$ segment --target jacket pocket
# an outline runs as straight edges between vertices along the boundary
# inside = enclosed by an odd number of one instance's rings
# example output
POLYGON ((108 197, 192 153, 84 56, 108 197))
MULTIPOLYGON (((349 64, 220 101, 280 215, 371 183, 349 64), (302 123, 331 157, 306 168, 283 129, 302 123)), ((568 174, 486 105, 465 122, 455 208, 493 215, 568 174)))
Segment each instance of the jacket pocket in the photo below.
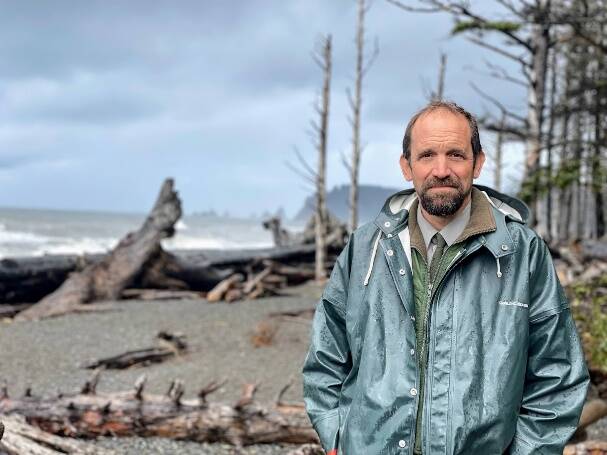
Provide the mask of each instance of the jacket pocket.
POLYGON ((313 426, 319 437, 323 449, 327 452, 338 448, 339 438, 339 408, 334 408, 323 414, 313 422, 313 426))

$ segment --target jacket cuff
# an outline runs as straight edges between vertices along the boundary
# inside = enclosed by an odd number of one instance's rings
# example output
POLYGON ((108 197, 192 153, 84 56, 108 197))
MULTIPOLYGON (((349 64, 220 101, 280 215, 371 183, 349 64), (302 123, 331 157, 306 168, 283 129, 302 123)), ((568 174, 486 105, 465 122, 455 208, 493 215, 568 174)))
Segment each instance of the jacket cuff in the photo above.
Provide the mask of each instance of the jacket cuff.
POLYGON ((313 423, 314 428, 318 435, 323 449, 326 452, 331 455, 336 455, 337 451, 339 435, 339 408, 335 408, 328 411, 319 418, 313 423))

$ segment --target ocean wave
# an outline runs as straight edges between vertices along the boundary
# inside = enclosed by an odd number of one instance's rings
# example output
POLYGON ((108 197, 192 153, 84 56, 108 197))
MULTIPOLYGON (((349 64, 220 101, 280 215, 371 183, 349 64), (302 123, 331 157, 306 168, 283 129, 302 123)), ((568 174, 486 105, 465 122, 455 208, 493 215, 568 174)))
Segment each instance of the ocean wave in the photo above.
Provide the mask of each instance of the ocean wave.
POLYGON ((6 230, 6 226, 0 223, 0 244, 44 244, 52 240, 52 238, 47 236, 42 235, 29 232, 21 231, 16 231, 6 230))
POLYGON ((35 256, 41 256, 47 254, 72 254, 95 253, 103 253, 112 249, 117 243, 119 239, 107 238, 86 238, 74 239, 61 239, 61 242, 43 245, 35 249, 32 254, 35 256))
POLYGON ((175 229, 178 231, 183 231, 189 229, 189 227, 183 220, 179 219, 175 224, 175 229))
POLYGON ((238 249, 261 248, 265 248, 273 246, 272 241, 239 241, 237 242, 225 239, 206 237, 198 237, 178 235, 176 237, 162 240, 162 246, 170 250, 189 249, 238 249))

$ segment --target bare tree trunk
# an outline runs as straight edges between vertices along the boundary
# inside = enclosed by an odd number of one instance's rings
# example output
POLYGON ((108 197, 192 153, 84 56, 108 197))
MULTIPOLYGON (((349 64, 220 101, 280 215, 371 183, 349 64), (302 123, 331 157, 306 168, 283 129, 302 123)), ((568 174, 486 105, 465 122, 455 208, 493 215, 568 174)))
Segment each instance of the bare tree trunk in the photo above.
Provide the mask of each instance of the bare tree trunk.
POLYGON ((326 162, 330 90, 331 70, 331 35, 328 35, 323 42, 322 59, 320 64, 324 74, 324 79, 322 95, 322 104, 319 110, 320 118, 318 149, 318 169, 316 179, 316 222, 315 226, 316 242, 315 277, 317 281, 323 281, 326 277, 326 267, 325 263, 327 258, 326 225, 328 220, 326 204, 326 162))
POLYGON ((582 238, 582 214, 582 201, 583 185, 582 150, 583 147, 582 142, 582 132, 584 127, 583 116, 583 112, 580 112, 576 117, 576 126, 574 134, 574 161, 577 168, 577 178, 575 184, 575 207, 574 216, 572 216, 573 226, 573 235, 576 240, 582 238))
MULTIPOLYGON (((531 217, 530 224, 534 227, 537 223, 537 203, 540 156, 542 148, 542 137, 543 115, 545 100, 545 86, 547 71, 548 50, 550 42, 550 24, 532 24, 532 33, 531 37, 533 50, 532 55, 532 66, 530 74, 531 83, 528 89, 528 118, 529 132, 527 143, 527 153, 524 180, 532 179, 532 192, 530 201, 531 211, 531 217)), ((540 9, 547 14, 550 10, 550 0, 540 0, 540 9)))
POLYGON ((353 98, 350 91, 347 92, 349 104, 352 111, 352 115, 349 119, 353 131, 352 144, 352 155, 349 161, 344 160, 346 166, 350 174, 350 183, 349 206, 350 210, 349 229, 351 233, 358 227, 359 176, 360 162, 362 151, 360 130, 361 128, 362 84, 365 75, 378 53, 377 45, 365 64, 365 56, 364 48, 365 40, 365 31, 364 27, 365 15, 370 7, 366 0, 358 0, 358 12, 357 21, 356 44, 357 53, 354 97, 353 98))
POLYGON ((358 0, 358 14, 356 40, 357 53, 356 64, 356 75, 354 97, 350 102, 352 110, 352 126, 353 130, 352 149, 352 156, 350 164, 350 197, 349 204, 350 212, 349 229, 351 233, 358 227, 359 171, 361 150, 360 141, 360 119, 362 99, 362 89, 364 46, 364 30, 365 0, 358 0))
POLYGON ((552 172, 553 164, 553 160, 552 151, 555 121, 556 86, 557 82, 557 52, 553 47, 552 52, 550 70, 551 71, 550 92, 549 101, 550 111, 546 143, 546 172, 545 176, 546 194, 546 242, 551 243, 553 238, 552 227, 552 212, 553 176, 552 172))
MULTIPOLYGON (((605 233, 605 214, 603 208, 603 196, 602 192, 604 183, 602 168, 602 162, 601 149, 604 143, 602 126, 603 116, 601 103, 607 98, 607 90, 605 90, 605 83, 596 86, 596 96, 594 100, 594 152, 592 160, 592 185, 594 200, 596 218, 595 227, 596 238, 601 238, 605 233)), ((597 59, 597 67, 595 77, 597 81, 604 77, 605 68, 603 55, 599 55, 597 59)), ((601 24, 601 30, 605 29, 604 24, 601 24)))
POLYGON ((441 53, 438 79, 437 90, 433 100, 440 101, 444 99, 444 93, 445 79, 446 69, 447 57, 445 53, 441 53))
POLYGON ((501 191, 502 179, 502 156, 503 140, 504 136, 503 129, 505 127, 506 119, 507 115, 505 111, 502 111, 502 116, 500 122, 500 131, 498 131, 497 136, 495 154, 495 158, 494 183, 496 191, 501 191))
POLYGON ((565 64, 565 69, 562 106, 563 112, 562 122, 560 134, 560 141, 559 168, 558 172, 559 176, 559 189, 558 218, 559 222, 556 230, 559 243, 567 240, 569 236, 569 222, 571 211, 572 192, 571 186, 567 181, 565 177, 570 164, 570 160, 569 123, 571 119, 570 110, 570 101, 568 97, 568 93, 572 83, 572 64, 568 58, 565 64))

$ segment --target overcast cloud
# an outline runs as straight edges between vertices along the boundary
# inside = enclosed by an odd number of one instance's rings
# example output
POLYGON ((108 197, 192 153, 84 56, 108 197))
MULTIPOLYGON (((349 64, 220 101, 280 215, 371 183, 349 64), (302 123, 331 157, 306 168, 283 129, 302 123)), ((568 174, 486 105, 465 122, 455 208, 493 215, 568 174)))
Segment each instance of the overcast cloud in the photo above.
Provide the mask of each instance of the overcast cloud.
MULTIPOLYGON (((351 132, 346 119, 348 112, 345 90, 353 81, 355 52, 354 43, 356 6, 354 0, 130 1, 0 1, 0 185, 0 206, 13 206, 125 211, 148 211, 164 177, 173 176, 187 212, 211 209, 245 215, 284 207, 290 216, 298 209, 308 192, 302 180, 284 165, 286 160, 297 164, 292 149, 296 145, 312 164, 317 156, 305 132, 314 114, 313 104, 323 77, 309 55, 321 33, 333 34, 334 54, 329 140, 329 187, 348 182, 340 154, 349 153, 351 132)), ((446 96, 481 115, 484 104, 469 86, 471 80, 498 96, 514 109, 523 109, 525 98, 521 89, 483 75, 483 58, 508 66, 508 62, 482 51, 462 38, 449 39, 451 20, 448 16, 404 13, 381 0, 376 0, 367 17, 368 48, 376 36, 381 51, 364 84, 362 134, 365 145, 360 182, 404 188, 397 162, 405 122, 424 103, 431 87, 435 85, 440 51, 448 53, 446 96)), ((516 174, 517 152, 510 155, 510 173, 516 174)), ((490 152, 494 142, 488 134, 481 137, 490 152)), ((490 162, 480 182, 490 183, 490 162)))

